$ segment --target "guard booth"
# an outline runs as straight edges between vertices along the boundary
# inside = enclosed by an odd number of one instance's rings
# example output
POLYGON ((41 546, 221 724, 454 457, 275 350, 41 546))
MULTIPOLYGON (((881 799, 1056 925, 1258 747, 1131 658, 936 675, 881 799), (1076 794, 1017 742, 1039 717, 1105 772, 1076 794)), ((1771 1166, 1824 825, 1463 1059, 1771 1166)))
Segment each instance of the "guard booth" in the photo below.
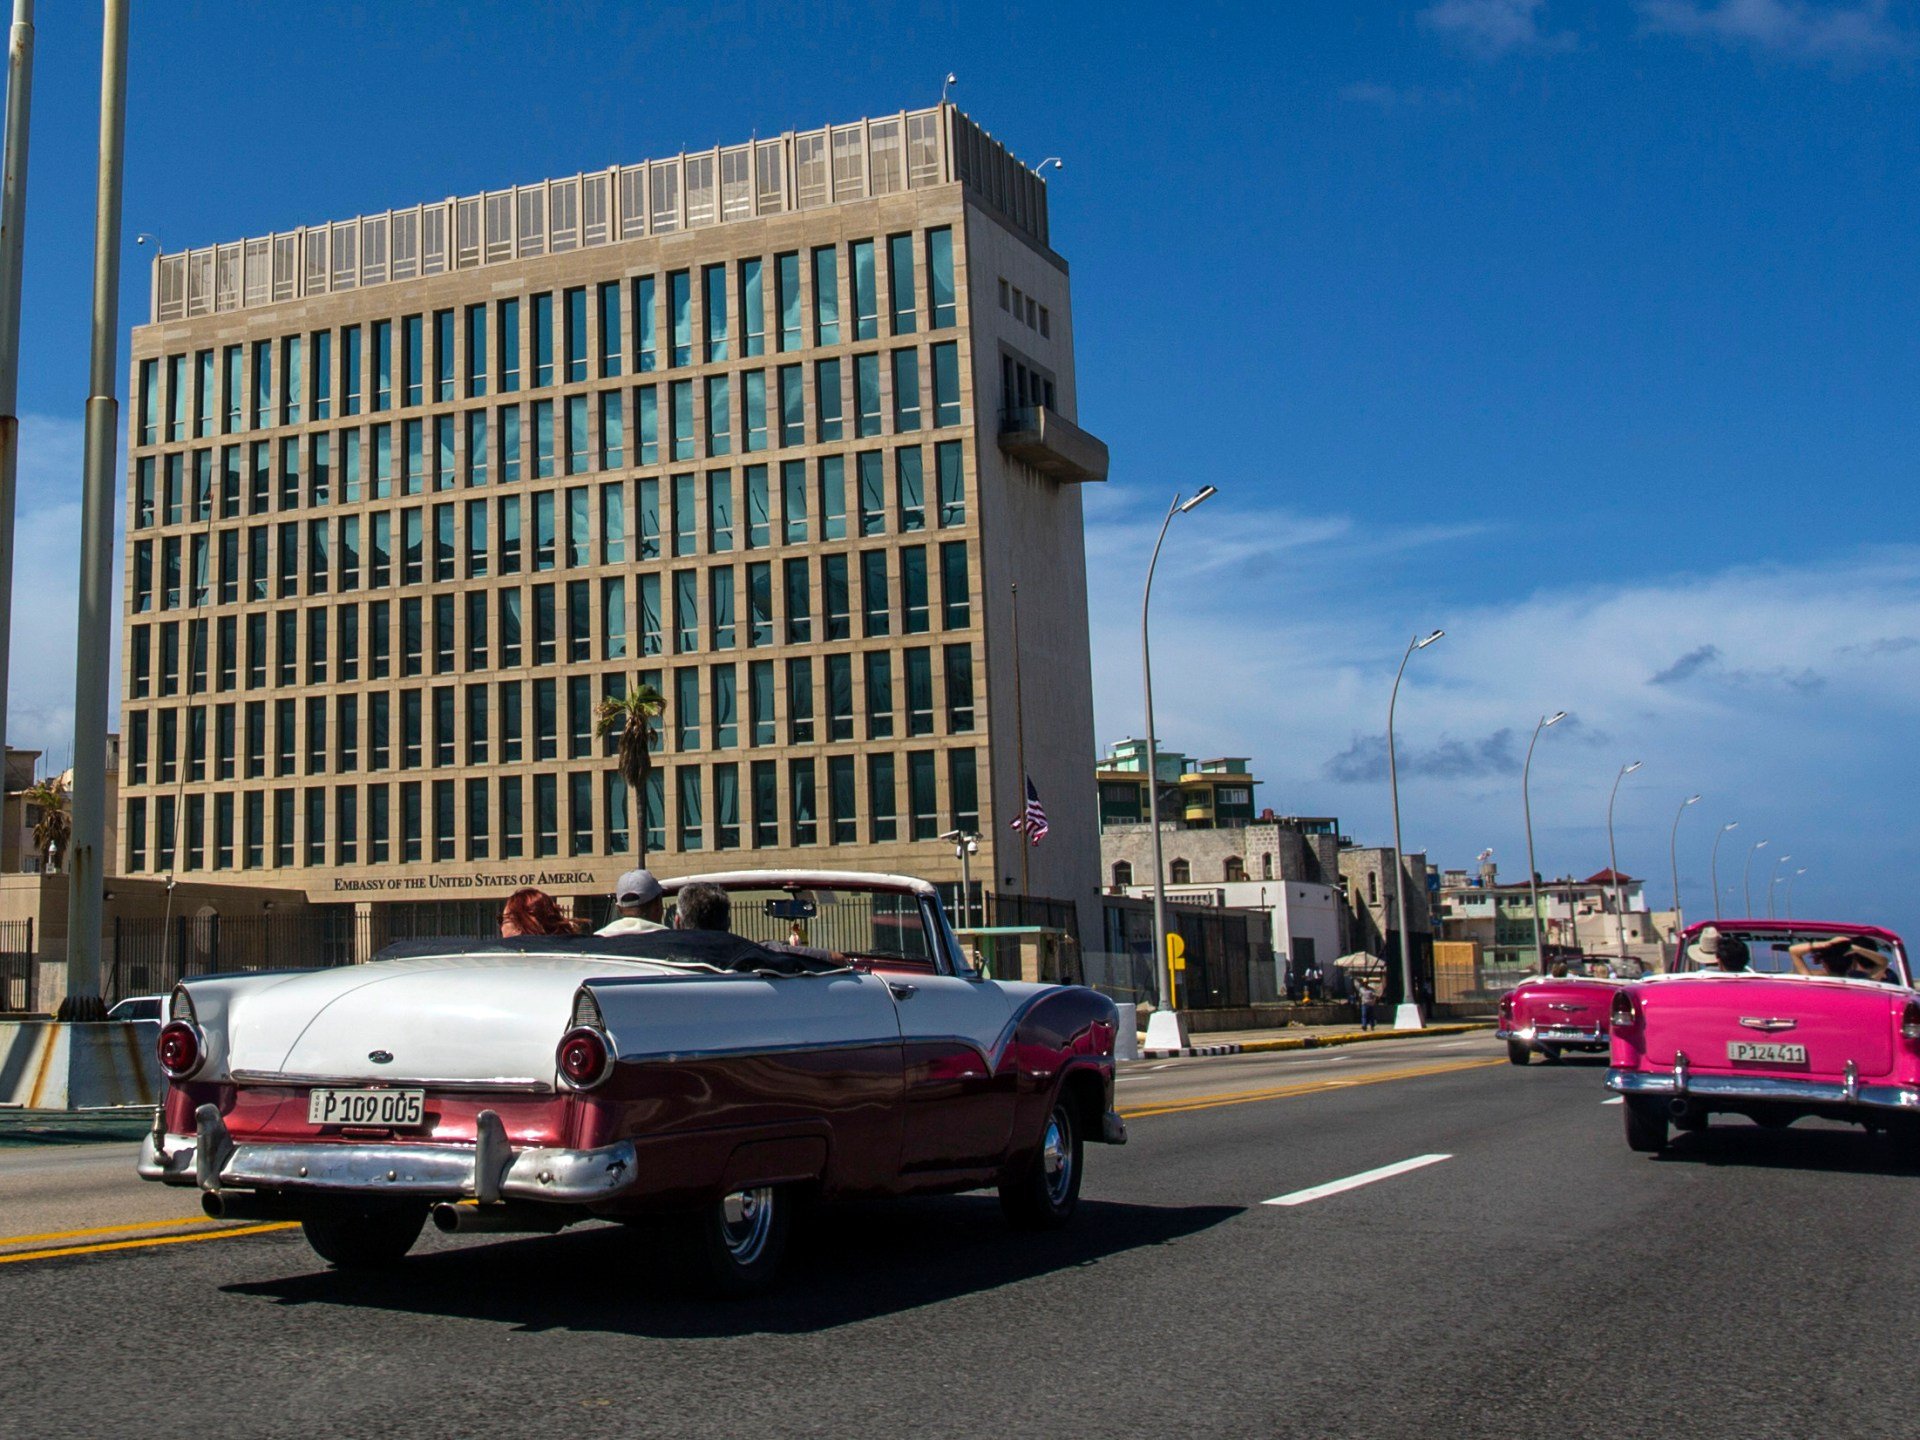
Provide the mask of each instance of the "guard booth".
POLYGON ((1049 926, 982 926, 954 930, 961 945, 987 977, 998 980, 1038 983, 1078 984, 1085 983, 1078 943, 1067 930, 1049 926))

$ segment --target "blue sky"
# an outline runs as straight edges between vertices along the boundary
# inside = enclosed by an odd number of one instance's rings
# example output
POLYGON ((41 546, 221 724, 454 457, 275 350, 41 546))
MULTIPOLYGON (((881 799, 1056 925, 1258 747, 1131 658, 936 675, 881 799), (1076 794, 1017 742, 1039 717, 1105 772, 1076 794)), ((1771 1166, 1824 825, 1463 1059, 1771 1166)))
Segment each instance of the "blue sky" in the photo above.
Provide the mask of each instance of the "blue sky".
MULTIPOLYGON (((1920 567, 1914 379, 1920 354, 1920 180, 1920 7, 1908 0, 1500 0, 1261 6, 714 5, 182 4, 138 6, 132 40, 125 319, 145 314, 144 230, 171 249, 933 101, 950 69, 958 102, 1026 160, 1066 159, 1050 187, 1055 239, 1073 266, 1082 421, 1113 446, 1113 480, 1087 497, 1099 739, 1139 733, 1136 608, 1146 549, 1173 489, 1215 482, 1221 497, 1176 524, 1156 594, 1159 723, 1166 744, 1253 757, 1274 809, 1340 815, 1357 839, 1389 833, 1379 748, 1387 689, 1407 635, 1442 624, 1450 635, 1411 666, 1399 716, 1407 843, 1455 864, 1490 846, 1508 874, 1524 872, 1517 766, 1534 719, 1562 707, 1576 718, 1543 738, 1533 777, 1541 868, 1586 873, 1605 864, 1605 794, 1619 763, 1646 761, 1620 792, 1621 861, 1667 903, 1667 829, 1684 794, 1707 793, 1682 824, 1682 881, 1690 911, 1709 905, 1705 856, 1716 824, 1739 819, 1722 862, 1761 837, 1808 868, 1795 908, 1919 929, 1912 731, 1920 705, 1920 567)), ((22 582, 9 737, 63 751, 71 699, 71 601, 97 103, 98 17, 80 5, 40 7, 22 369, 22 582)))

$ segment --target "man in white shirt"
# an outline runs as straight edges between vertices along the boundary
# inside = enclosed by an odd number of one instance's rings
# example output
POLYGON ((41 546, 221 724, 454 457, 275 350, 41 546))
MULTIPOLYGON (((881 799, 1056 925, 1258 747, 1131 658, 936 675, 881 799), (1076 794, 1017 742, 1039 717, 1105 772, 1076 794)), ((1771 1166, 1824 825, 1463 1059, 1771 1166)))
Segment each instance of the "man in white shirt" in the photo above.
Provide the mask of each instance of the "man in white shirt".
POLYGON ((664 906, 664 893, 661 886, 648 870, 636 869, 623 874, 616 885, 615 898, 618 916, 595 933, 603 936, 640 933, 668 928, 662 922, 664 906))

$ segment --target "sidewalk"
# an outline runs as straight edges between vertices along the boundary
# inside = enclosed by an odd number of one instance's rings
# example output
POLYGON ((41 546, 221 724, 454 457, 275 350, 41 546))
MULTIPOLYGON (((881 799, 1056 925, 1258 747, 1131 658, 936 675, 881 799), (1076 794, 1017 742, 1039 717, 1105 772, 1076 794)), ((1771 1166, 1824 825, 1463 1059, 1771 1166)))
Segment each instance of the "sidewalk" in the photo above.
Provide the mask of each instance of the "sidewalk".
POLYGON ((1432 1024, 1418 1031, 1398 1031, 1387 1025, 1365 1032, 1352 1025, 1298 1026, 1211 1033, 1202 1040, 1178 1049, 1149 1049, 1142 1045, 1140 1055, 1141 1060, 1187 1057, 1204 1057, 1323 1048, 1334 1046, 1430 1036, 1467 1034, 1493 1029, 1492 1020, 1432 1024))

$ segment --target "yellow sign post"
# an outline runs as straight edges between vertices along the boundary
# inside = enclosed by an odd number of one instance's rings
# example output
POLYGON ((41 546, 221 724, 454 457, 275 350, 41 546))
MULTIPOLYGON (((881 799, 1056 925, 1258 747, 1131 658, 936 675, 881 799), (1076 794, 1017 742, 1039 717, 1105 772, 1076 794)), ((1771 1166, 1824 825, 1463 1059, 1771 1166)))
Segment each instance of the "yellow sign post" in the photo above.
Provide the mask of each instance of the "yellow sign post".
POLYGON ((1183 937, 1175 933, 1168 933, 1165 937, 1167 968, 1168 968, 1168 1003, 1170 1009, 1178 1009, 1174 1002, 1177 995, 1177 973, 1186 969, 1186 949, 1183 937))

